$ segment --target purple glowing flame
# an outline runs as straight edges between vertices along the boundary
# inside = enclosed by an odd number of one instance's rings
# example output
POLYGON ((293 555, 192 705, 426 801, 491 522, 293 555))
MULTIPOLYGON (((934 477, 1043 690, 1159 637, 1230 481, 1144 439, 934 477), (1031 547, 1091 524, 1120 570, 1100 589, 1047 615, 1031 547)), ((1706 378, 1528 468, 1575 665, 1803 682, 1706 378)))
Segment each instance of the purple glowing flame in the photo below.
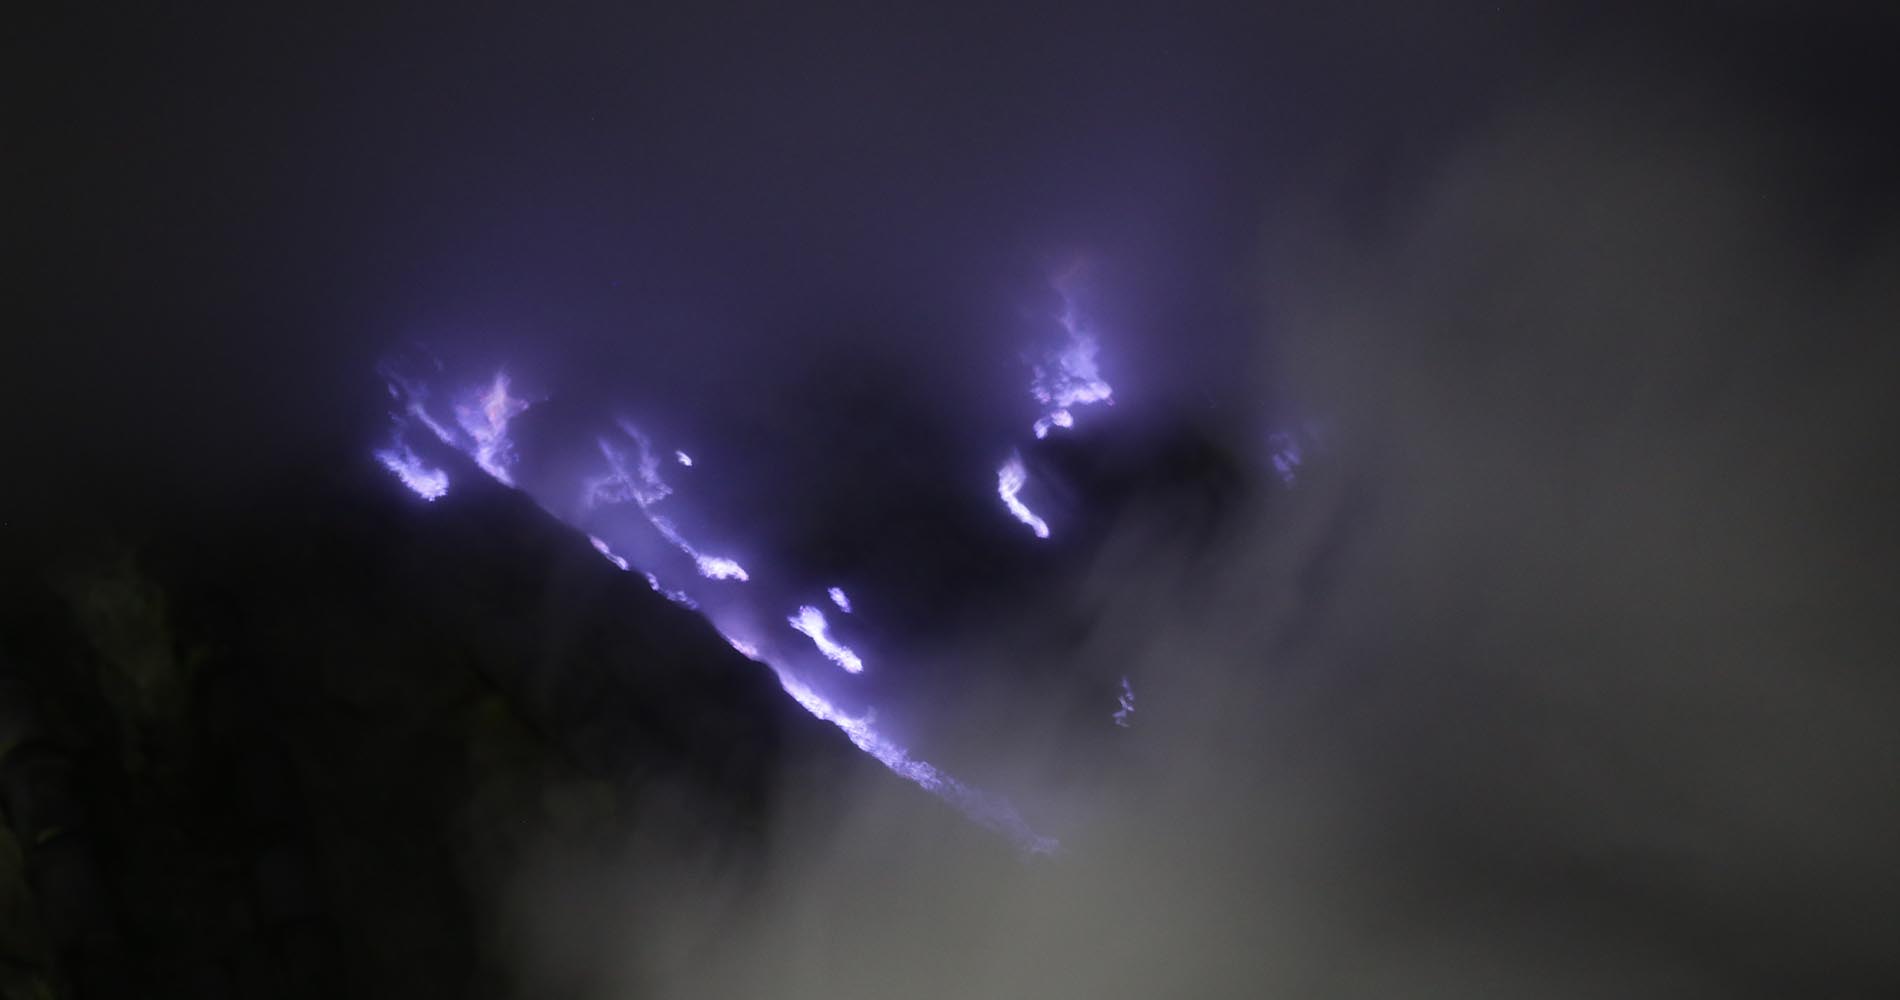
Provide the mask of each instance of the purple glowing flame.
POLYGON ((1074 408, 1099 403, 1113 404, 1113 389, 1101 376, 1096 358, 1099 351, 1098 338, 1086 327, 1073 295, 1068 291, 1069 277, 1065 275, 1055 283, 1064 301, 1064 309, 1057 319, 1064 333, 1061 343, 1032 365, 1031 395, 1045 410, 1032 426, 1035 437, 1042 440, 1053 429, 1069 429, 1075 425, 1074 408))
POLYGON ((1069 429, 1074 426, 1074 419, 1072 413, 1067 409, 1059 408, 1038 419, 1033 426, 1034 435, 1039 439, 1044 439, 1052 428, 1069 429))
POLYGON ((609 467, 608 474, 585 480, 582 502, 589 510, 597 506, 633 502, 660 535, 694 560, 696 570, 706 579, 745 582, 750 578, 744 567, 733 559, 703 554, 681 534, 671 519, 654 511, 654 506, 674 492, 659 475, 660 463, 647 436, 631 424, 621 422, 621 430, 636 443, 639 453, 638 464, 630 468, 626 454, 608 438, 599 438, 597 444, 609 467))
POLYGON ((472 456, 479 467, 504 485, 514 485, 510 472, 515 460, 512 444, 508 436, 508 424, 529 407, 528 402, 509 395, 510 380, 505 373, 497 373, 487 391, 481 394, 474 405, 463 405, 456 408, 457 421, 474 443, 472 456))
MULTIPOLYGON (((515 483, 516 454, 508 427, 530 404, 511 395, 509 377, 499 373, 487 386, 467 395, 475 402, 454 407, 455 428, 437 419, 430 409, 431 390, 426 380, 409 378, 387 363, 379 369, 400 409, 392 414, 397 436, 393 447, 375 452, 375 458, 410 489, 430 500, 447 492, 447 473, 424 465, 402 437, 413 422, 426 428, 439 440, 470 458, 495 481, 527 493, 545 510, 580 527, 617 505, 632 504, 661 540, 688 557, 700 576, 710 581, 748 581, 751 576, 736 560, 702 553, 686 538, 672 519, 654 508, 675 493, 660 475, 661 461, 649 438, 632 424, 621 422, 618 429, 635 446, 632 454, 615 438, 603 436, 596 441, 607 470, 582 481, 578 514, 574 512, 572 487, 515 483)), ((839 728, 853 744, 896 774, 949 802, 978 824, 1007 836, 1027 851, 1047 854, 1056 850, 1056 840, 1034 832, 1007 802, 965 784, 924 761, 876 730, 873 716, 846 713, 798 676, 792 663, 731 632, 722 622, 751 619, 743 598, 728 591, 706 593, 716 608, 703 612, 737 652, 772 669, 784 690, 810 714, 839 728)), ((819 651, 852 675, 863 671, 862 659, 830 636, 829 625, 819 608, 804 605, 788 622, 812 641, 819 651)), ((602 534, 587 533, 591 546, 619 570, 633 570, 632 561, 616 552, 608 538, 624 539, 626 522, 603 523, 602 534)), ((681 606, 701 611, 700 601, 688 590, 667 587, 653 571, 642 571, 652 589, 681 606)), ((850 612, 850 599, 835 586, 827 593, 840 610, 850 612)), ((685 451, 672 452, 681 467, 694 464, 685 451)), ((1018 479, 1026 479, 1017 457, 1018 479)), ((443 367, 430 359, 437 373, 443 367)))
POLYGON ((407 487, 426 501, 434 501, 448 493, 449 479, 446 471, 427 465, 401 438, 400 432, 390 448, 376 451, 374 457, 407 487))
POLYGON ((799 608, 796 614, 788 619, 788 623, 796 630, 810 638, 816 647, 828 658, 851 674, 861 673, 864 668, 861 658, 849 648, 835 641, 830 635, 828 622, 820 609, 807 605, 799 608))
POLYGON ((1047 539, 1050 533, 1047 523, 1027 507, 1018 497, 1027 482, 1027 472, 1020 453, 1013 453, 998 471, 998 493, 1006 507, 1015 518, 1030 528, 1038 538, 1047 539))
POLYGON ((700 555, 695 555, 696 565, 701 575, 714 580, 735 580, 741 582, 749 581, 749 576, 744 568, 735 561, 728 558, 700 555))

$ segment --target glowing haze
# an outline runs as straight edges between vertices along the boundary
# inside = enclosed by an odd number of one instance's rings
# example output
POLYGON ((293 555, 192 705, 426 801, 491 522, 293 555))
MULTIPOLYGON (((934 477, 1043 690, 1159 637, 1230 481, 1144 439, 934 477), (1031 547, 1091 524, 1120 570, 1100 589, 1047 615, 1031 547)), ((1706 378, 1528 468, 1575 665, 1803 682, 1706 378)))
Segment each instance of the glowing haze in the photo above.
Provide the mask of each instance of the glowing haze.
POLYGON ((1085 322, 1072 289, 1074 275, 1073 271, 1054 282, 1065 306, 1056 319, 1064 335, 1032 365, 1031 395, 1043 408, 1043 412, 1032 425, 1034 436, 1040 440, 1056 429, 1069 429, 1075 425, 1074 408, 1101 403, 1113 405, 1113 388, 1101 375, 1097 361, 1100 346, 1097 338, 1085 322))

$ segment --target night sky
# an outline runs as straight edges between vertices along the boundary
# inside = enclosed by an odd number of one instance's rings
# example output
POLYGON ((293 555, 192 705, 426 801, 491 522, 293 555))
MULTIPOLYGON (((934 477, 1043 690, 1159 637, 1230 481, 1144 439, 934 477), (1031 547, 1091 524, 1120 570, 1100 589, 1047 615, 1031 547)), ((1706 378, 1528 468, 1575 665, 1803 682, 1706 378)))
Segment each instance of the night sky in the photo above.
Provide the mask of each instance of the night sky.
POLYGON ((9 302, 0 377, 11 432, 0 498, 0 996, 630 997, 1883 996, 1900 992, 1899 532, 1900 147, 1892 125, 1900 19, 1872 4, 1370 4, 381 5, 375 10, 40 8, 6 31, 9 302), (450 496, 424 504, 374 465, 392 410, 378 364, 407 351, 441 359, 459 388, 506 370, 533 405, 516 441, 537 484, 578 492, 593 429, 624 417, 696 458, 675 502, 702 544, 742 554, 774 602, 848 582, 874 670, 829 694, 876 706, 884 727, 1063 843, 1035 856, 854 752, 703 621, 598 559, 561 505, 501 488, 449 454, 450 496), (1071 294, 1096 334, 1116 405, 1078 410, 1075 432, 1030 440, 1029 361, 1071 294), (1038 543, 997 502, 997 462, 1023 453, 1054 537, 1038 543), (1285 434, 1305 448, 1291 483, 1271 467, 1285 434), (1109 720, 1125 677, 1139 705, 1126 728, 1109 720))

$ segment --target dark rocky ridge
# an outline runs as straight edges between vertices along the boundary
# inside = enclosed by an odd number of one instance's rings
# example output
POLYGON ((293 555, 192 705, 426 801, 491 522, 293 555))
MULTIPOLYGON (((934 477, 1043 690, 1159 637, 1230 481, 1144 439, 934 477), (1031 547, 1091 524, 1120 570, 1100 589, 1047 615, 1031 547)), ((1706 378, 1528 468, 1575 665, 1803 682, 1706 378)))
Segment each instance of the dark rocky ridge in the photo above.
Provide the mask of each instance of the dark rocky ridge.
MULTIPOLYGON (((17 565, 8 586, 0 772, 7 826, 0 830, 0 996, 514 996, 504 903, 514 872, 549 842, 609 854, 636 833, 663 858, 714 855, 742 874, 768 841, 775 812, 790 800, 815 807, 853 781, 899 782, 785 697, 769 670, 734 653, 704 621, 604 563, 580 536, 505 489, 467 481, 441 502, 424 505, 372 470, 278 485, 249 501, 249 512, 155 517, 140 537, 73 545, 93 554, 40 567, 17 565)), ((918 791, 917 810, 953 814, 918 791)))

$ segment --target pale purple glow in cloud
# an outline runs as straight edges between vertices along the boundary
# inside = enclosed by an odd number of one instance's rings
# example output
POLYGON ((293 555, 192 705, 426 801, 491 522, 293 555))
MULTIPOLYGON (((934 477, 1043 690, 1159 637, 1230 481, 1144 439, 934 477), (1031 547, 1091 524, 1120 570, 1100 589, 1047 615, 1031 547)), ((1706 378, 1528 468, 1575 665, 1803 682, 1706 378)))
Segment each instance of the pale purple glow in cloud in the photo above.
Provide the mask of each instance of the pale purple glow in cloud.
POLYGON ((849 673, 857 674, 863 671, 864 665, 860 657, 849 648, 837 642, 831 637, 828 623, 822 611, 816 607, 807 605, 799 608, 797 614, 787 619, 788 623, 796 630, 809 637, 822 653, 849 673))
POLYGON ((1287 432, 1275 432, 1269 436, 1268 443, 1271 450, 1271 462, 1276 474, 1284 484, 1291 485, 1297 477, 1297 473, 1304 460, 1303 449, 1297 436, 1287 432))
POLYGON ((828 595, 836 606, 845 613, 852 613, 852 605, 846 593, 842 588, 834 586, 828 589, 828 595))
POLYGON ((678 463, 683 466, 690 467, 694 464, 691 456, 683 451, 675 451, 675 456, 678 463))
POLYGON ((1127 728, 1131 725, 1130 718, 1135 710, 1135 696, 1128 678, 1124 676, 1120 680, 1120 692, 1118 696, 1118 708, 1111 716, 1118 727, 1127 728))
POLYGON ((1027 483, 1027 471, 1019 453, 1012 453, 1010 457, 998 471, 998 494, 1007 508, 1015 518, 1031 528, 1037 538, 1049 538, 1048 524, 1027 507, 1019 498, 1020 492, 1027 483))

